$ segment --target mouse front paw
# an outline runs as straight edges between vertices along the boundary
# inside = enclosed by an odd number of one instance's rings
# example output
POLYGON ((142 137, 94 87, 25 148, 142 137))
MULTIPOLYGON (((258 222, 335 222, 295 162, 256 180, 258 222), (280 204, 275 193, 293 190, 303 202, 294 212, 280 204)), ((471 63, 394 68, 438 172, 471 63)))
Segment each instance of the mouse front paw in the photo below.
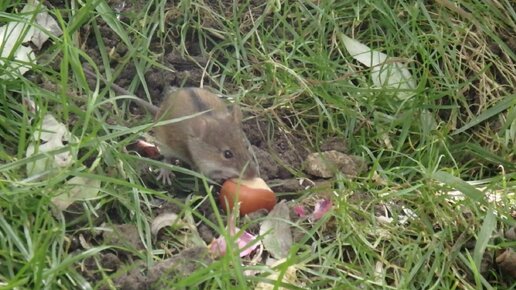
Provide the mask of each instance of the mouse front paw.
POLYGON ((157 180, 163 184, 166 185, 172 185, 172 181, 175 177, 175 174, 171 171, 169 169, 161 168, 157 177, 157 180))

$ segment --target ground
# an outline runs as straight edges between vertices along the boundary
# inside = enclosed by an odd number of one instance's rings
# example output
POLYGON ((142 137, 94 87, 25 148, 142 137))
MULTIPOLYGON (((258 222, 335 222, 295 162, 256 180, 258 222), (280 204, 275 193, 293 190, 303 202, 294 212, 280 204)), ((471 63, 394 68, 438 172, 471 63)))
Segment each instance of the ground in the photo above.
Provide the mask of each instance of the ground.
MULTIPOLYGON (((43 4, 62 25, 64 35, 36 50, 38 64, 20 78, 2 83, 0 143, 0 263, 8 266, 0 272, 0 286, 31 288, 159 289, 206 288, 270 289, 276 280, 292 288, 343 289, 509 288, 516 286, 515 213, 516 74, 514 69, 516 45, 511 33, 516 26, 508 3, 468 3, 439 0, 434 4, 374 1, 163 1, 48 1, 43 4), (265 249, 240 258, 230 243, 226 256, 213 251, 214 239, 231 236, 232 220, 216 203, 220 186, 178 168, 171 186, 156 181, 157 169, 164 166, 153 147, 142 147, 141 139, 152 143, 152 115, 128 99, 127 93, 159 105, 169 87, 206 87, 225 96, 225 101, 238 103, 244 112, 243 128, 260 168, 260 175, 283 203, 270 214, 263 210, 238 219, 235 225, 262 240, 265 249), (25 169, 39 156, 59 156, 59 152, 26 154, 39 125, 49 112, 77 138, 63 142, 77 150, 71 165, 38 176, 25 169), (416 83, 409 98, 402 98, 397 89, 375 86, 371 72, 375 70, 349 54, 344 43, 348 36, 392 57, 388 60, 408 67, 416 83), (93 197, 79 198, 65 209, 56 209, 55 196, 63 193, 75 176, 95 181, 77 191, 82 194, 98 182, 100 188, 93 197), (272 246, 262 228, 273 223, 272 238, 289 245, 283 252, 272 246), (36 108, 32 113, 24 99, 32 99, 36 108)), ((19 15, 24 3, 0 4, 3 17, 19 15)), ((50 144, 40 132, 36 143, 50 144)))

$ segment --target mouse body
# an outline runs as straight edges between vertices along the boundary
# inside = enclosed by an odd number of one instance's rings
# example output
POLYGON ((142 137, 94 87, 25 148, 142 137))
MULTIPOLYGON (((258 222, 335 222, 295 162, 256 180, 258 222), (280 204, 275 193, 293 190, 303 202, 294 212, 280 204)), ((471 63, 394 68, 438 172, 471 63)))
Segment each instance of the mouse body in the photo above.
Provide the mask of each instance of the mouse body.
POLYGON ((223 180, 236 177, 241 177, 245 179, 253 178, 258 176, 258 168, 250 152, 250 145, 242 129, 242 113, 237 105, 228 106, 216 95, 205 89, 197 88, 181 88, 167 93, 160 106, 155 113, 155 118, 157 122, 181 118, 185 118, 176 122, 154 127, 154 135, 159 144, 160 150, 166 159, 179 158, 209 178, 215 180, 223 180), (202 114, 192 117, 188 117, 199 113, 202 114))

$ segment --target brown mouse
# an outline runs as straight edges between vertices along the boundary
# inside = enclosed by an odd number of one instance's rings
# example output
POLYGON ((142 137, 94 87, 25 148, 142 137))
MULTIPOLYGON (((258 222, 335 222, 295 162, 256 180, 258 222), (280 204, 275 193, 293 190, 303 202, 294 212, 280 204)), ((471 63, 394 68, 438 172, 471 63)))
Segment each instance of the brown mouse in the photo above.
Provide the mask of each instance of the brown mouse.
POLYGON ((182 88, 167 94, 155 115, 156 121, 164 121, 188 116, 203 112, 202 114, 181 121, 154 127, 155 136, 160 146, 161 153, 168 159, 175 157, 187 163, 208 177, 214 180, 223 180, 235 177, 252 178, 259 176, 257 166, 250 153, 249 143, 241 127, 242 115, 239 106, 233 105, 230 110, 219 97, 205 89, 197 88, 182 88))

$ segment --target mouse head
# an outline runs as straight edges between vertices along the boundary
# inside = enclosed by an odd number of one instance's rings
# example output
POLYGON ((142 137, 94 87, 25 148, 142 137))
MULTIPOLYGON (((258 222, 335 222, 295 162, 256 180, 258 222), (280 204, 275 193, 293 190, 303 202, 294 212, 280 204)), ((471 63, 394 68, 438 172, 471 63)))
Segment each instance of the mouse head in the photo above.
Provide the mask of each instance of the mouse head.
POLYGON ((195 118, 195 122, 192 122, 190 138, 188 140, 188 148, 190 152, 192 160, 197 169, 210 178, 216 180, 223 180, 236 177, 241 177, 245 179, 253 178, 258 176, 258 169, 254 160, 251 155, 250 145, 241 127, 241 123, 242 115, 240 109, 234 105, 231 111, 209 113, 195 118))

